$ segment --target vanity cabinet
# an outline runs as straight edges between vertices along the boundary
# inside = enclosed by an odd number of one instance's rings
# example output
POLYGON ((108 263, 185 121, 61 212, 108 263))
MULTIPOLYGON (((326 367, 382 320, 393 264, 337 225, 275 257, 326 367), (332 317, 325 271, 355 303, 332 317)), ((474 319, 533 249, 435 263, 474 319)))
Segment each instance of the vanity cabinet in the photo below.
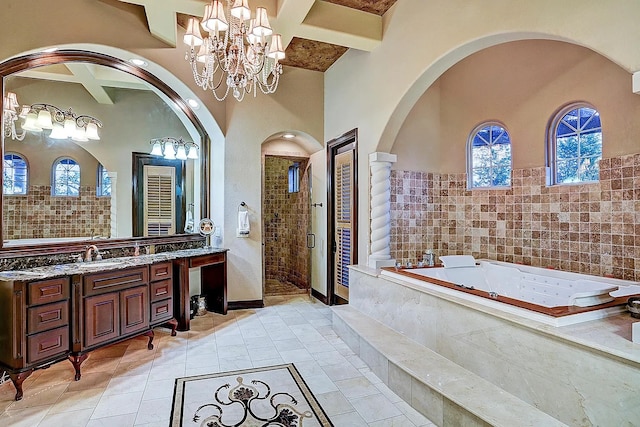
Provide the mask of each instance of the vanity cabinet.
POLYGON ((149 310, 149 266, 145 266, 119 270, 84 275, 83 280, 83 315, 84 335, 82 345, 74 351, 85 351, 105 342, 109 342, 117 338, 131 335, 149 328, 150 321, 149 310))
POLYGON ((161 262, 153 264, 92 273, 78 274, 38 281, 0 280, 0 369, 6 369, 16 388, 16 400, 23 398, 22 383, 35 370, 66 359, 70 360, 76 370, 75 379, 81 379, 80 367, 91 351, 140 334, 149 336, 148 348, 153 349, 153 327, 167 323, 172 329, 172 337, 176 334, 177 321, 173 317, 173 267, 171 262, 161 262))

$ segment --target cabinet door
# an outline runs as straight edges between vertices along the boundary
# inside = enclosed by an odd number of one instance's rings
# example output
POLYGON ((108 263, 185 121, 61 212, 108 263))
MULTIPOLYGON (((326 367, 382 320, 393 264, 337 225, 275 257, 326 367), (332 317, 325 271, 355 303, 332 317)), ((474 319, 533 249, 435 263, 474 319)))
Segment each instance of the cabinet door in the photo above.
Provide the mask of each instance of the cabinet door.
POLYGON ((116 338, 120 335, 120 320, 119 293, 115 292, 85 298, 84 303, 84 316, 85 340, 84 347, 91 347, 97 344, 116 338))
POLYGON ((130 333, 146 329, 149 327, 149 321, 150 311, 148 286, 141 286, 120 292, 121 316, 121 329, 122 335, 126 335, 130 333))

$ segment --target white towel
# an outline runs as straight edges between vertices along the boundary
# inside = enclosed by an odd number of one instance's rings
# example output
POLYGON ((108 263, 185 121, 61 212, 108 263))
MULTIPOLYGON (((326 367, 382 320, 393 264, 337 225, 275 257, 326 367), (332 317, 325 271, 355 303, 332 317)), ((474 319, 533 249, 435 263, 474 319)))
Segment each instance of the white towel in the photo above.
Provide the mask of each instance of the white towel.
POLYGON ((187 211, 186 216, 184 231, 187 233, 189 233, 193 232, 194 227, 194 223, 193 216, 192 212, 190 211, 191 210, 187 211))
POLYGON ((238 234, 241 235, 248 235, 250 232, 249 214, 248 211, 242 211, 238 212, 238 234))
POLYGON ((470 255, 452 255, 448 256, 440 256, 439 258, 445 268, 473 267, 477 266, 476 265, 476 261, 474 257, 470 255))

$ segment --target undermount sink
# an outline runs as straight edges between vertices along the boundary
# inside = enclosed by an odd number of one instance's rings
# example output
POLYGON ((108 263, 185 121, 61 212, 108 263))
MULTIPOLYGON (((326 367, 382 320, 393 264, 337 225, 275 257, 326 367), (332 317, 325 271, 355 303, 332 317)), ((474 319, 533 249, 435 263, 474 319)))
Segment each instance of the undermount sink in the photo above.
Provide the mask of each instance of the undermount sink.
POLYGON ((98 261, 96 262, 78 263, 74 265, 79 268, 104 268, 122 265, 123 263, 120 261, 109 261, 101 262, 103 261, 98 261))

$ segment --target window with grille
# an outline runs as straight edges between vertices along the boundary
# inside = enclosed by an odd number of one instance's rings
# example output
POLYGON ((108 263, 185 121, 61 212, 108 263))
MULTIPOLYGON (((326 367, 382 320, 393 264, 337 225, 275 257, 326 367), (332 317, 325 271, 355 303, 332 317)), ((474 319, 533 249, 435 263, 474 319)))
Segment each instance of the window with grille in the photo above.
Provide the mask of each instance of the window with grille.
POLYGON ((97 178, 96 193, 98 197, 111 197, 111 179, 106 168, 100 163, 97 170, 97 178))
POLYGON ((547 157, 548 185, 594 182, 599 180, 599 162, 602 157, 602 129, 600 116, 597 110, 588 104, 580 103, 575 103, 567 106, 558 111, 553 119, 548 134, 547 157))
POLYGON ((468 149, 467 156, 468 188, 510 187, 511 183, 512 160, 511 155, 511 142, 509 134, 502 124, 495 122, 485 122, 474 129, 471 133, 467 145, 468 149))
POLYGON ((79 196, 80 188, 80 165, 74 160, 70 158, 60 158, 54 162, 52 169, 52 196, 79 196))
POLYGON ((3 170, 3 194, 8 195, 26 195, 28 190, 28 169, 26 161, 21 155, 14 153, 8 153, 4 155, 3 170))

